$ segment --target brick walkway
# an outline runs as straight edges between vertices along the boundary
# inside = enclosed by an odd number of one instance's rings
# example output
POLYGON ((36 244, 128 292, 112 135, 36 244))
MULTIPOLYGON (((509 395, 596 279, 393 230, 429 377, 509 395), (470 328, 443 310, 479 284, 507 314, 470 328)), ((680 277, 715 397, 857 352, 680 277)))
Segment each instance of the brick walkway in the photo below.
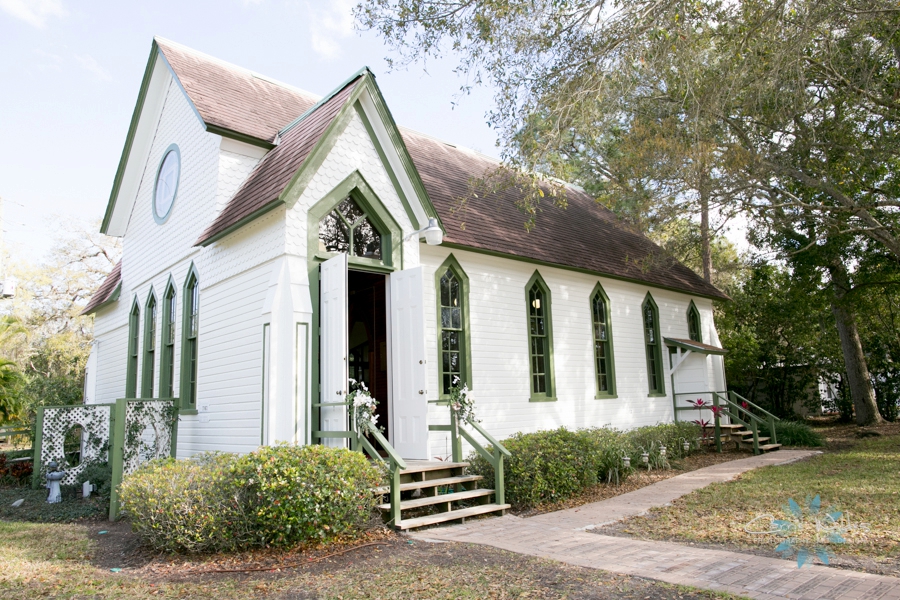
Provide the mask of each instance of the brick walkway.
POLYGON ((654 506, 661 506, 682 495, 716 481, 726 481, 743 472, 761 466, 790 462, 815 454, 807 451, 780 451, 771 454, 733 461, 687 473, 605 501, 525 519, 513 516, 481 520, 461 525, 412 533, 411 537, 424 541, 433 540, 478 543, 519 553, 547 558, 570 564, 736 594, 766 600, 789 598, 805 600, 900 600, 900 579, 814 565, 797 569, 796 562, 720 550, 711 550, 667 542, 638 540, 593 534, 585 530, 641 513, 654 506))

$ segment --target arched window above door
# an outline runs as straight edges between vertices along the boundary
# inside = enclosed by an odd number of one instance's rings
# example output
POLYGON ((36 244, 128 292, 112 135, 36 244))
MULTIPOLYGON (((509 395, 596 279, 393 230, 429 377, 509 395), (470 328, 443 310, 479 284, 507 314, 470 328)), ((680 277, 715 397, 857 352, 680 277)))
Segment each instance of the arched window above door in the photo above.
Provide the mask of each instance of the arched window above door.
POLYGON ((367 214, 351 196, 347 196, 330 212, 319 222, 319 250, 325 252, 344 252, 357 257, 381 260, 382 256, 382 235, 367 214))

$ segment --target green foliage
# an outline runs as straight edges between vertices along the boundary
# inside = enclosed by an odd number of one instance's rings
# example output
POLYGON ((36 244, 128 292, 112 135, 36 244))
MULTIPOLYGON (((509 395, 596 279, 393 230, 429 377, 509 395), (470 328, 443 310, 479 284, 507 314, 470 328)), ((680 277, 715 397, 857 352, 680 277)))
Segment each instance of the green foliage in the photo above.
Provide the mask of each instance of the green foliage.
POLYGON ((135 530, 155 548, 172 552, 228 551, 257 546, 291 546, 304 542, 353 533, 366 525, 377 501, 371 489, 383 482, 383 474, 359 452, 317 446, 285 446, 264 447, 244 456, 213 453, 202 454, 187 460, 169 459, 149 462, 124 480, 119 489, 122 508, 130 517, 135 530))
MULTIPOLYGON (((778 443, 785 446, 804 447, 824 447, 825 441, 821 434, 805 423, 793 421, 786 421, 782 420, 775 423, 775 429, 778 443)), ((772 436, 767 423, 761 429, 764 436, 772 436)))
MULTIPOLYGON (((629 475, 632 470, 641 466, 640 457, 644 449, 648 450, 651 468, 668 467, 667 458, 680 458, 698 450, 699 427, 690 423, 673 423, 639 428, 624 432, 609 428, 595 428, 572 431, 565 428, 527 433, 518 433, 501 442, 513 454, 504 463, 507 501, 518 509, 527 509, 543 503, 556 502, 569 498, 598 483, 618 483, 629 475), (623 456, 631 457, 631 468, 625 468, 623 456), (683 441, 688 441, 691 445, 686 453, 683 448, 683 441), (666 457, 660 456, 661 445, 666 447, 666 457)), ((492 486, 494 473, 490 464, 476 453, 467 458, 472 472, 485 477, 485 485, 492 486)))
POLYGON ((234 475, 234 467, 238 459, 237 455, 209 453, 186 460, 165 459, 148 462, 134 473, 125 477, 119 488, 119 497, 123 512, 129 516, 134 530, 156 549, 171 552, 226 551, 259 544, 247 500, 247 490, 234 475))
POLYGON ((18 461, 10 462, 14 458, 20 458, 19 453, 0 453, 0 484, 18 486, 25 485, 30 482, 33 466, 31 461, 18 461))
POLYGON ((310 540, 326 539, 355 532, 366 525, 377 502, 371 490, 383 481, 383 473, 361 453, 343 449, 334 449, 319 445, 295 446, 280 445, 261 448, 238 459, 234 470, 237 480, 247 490, 250 510, 257 533, 266 545, 291 546, 310 540))
POLYGON ((108 500, 110 498, 112 477, 112 472, 111 467, 107 461, 94 461, 85 465, 76 479, 76 484, 79 488, 86 482, 90 482, 94 487, 93 494, 96 494, 99 498, 108 500))

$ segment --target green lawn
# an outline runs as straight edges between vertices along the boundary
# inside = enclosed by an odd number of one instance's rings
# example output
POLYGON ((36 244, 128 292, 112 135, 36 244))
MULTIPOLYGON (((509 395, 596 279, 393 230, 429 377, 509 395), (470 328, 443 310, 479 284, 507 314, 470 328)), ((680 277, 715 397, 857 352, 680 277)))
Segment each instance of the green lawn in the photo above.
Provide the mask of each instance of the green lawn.
POLYGON ((754 470, 731 482, 711 485, 681 498, 668 507, 653 510, 647 516, 630 519, 618 529, 641 537, 774 548, 782 539, 775 535, 750 535, 743 528, 752 518, 769 513, 777 519, 784 518, 789 498, 804 506, 805 499, 820 495, 823 509, 828 506, 844 511, 851 525, 865 527, 848 531, 845 544, 832 547, 836 553, 881 558, 897 554, 900 548, 900 435, 867 439, 856 443, 850 449, 825 454, 797 463, 754 470))
POLYGON ((536 559, 478 546, 458 544, 428 544, 393 538, 388 546, 377 550, 361 549, 325 563, 273 573, 184 576, 185 571, 209 568, 218 557, 177 557, 152 563, 154 568, 127 569, 117 573, 94 566, 89 562, 97 543, 88 538, 88 527, 77 524, 44 524, 0 521, 0 596, 25 600, 36 598, 94 598, 113 599, 176 598, 213 598, 223 600, 267 597, 342 599, 372 598, 395 599, 418 598, 441 599, 521 598, 544 599, 591 597, 601 599, 703 600, 733 596, 684 588, 536 559))

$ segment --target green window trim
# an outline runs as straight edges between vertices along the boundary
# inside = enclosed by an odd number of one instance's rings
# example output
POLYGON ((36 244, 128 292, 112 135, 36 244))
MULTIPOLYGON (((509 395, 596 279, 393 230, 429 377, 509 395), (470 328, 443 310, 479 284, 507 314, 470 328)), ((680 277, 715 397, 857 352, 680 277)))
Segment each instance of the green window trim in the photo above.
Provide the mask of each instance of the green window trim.
POLYGON ((199 275, 193 262, 190 266, 183 288, 182 333, 180 384, 181 411, 196 411, 199 344, 199 275))
POLYGON ((177 293, 174 281, 170 276, 163 298, 161 337, 161 351, 159 381, 158 391, 161 397, 175 397, 175 382, 174 378, 175 366, 175 343, 177 307, 177 293))
POLYGON ((157 313, 158 307, 155 293, 151 287, 145 307, 144 328, 144 338, 142 364, 141 395, 142 398, 153 398, 154 375, 156 352, 156 338, 158 322, 157 319, 158 315, 157 313))
POLYGON ((702 320, 699 311, 693 301, 691 299, 688 309, 687 314, 689 337, 692 341, 703 343, 702 330, 702 320))
POLYGON ((592 326, 592 334, 595 375, 595 399, 602 399, 616 398, 616 388, 615 367, 613 345, 613 333, 611 324, 610 301, 601 284, 598 282, 592 291, 589 298, 592 326))
POLYGON ((644 332, 648 380, 648 396, 653 397, 666 396, 662 357, 662 341, 659 328, 659 313, 658 308, 651 294, 648 292, 642 305, 641 316, 641 321, 644 332))
POLYGON ((551 300, 550 288, 536 270, 523 289, 525 293, 528 343, 530 402, 556 401, 554 370, 551 300))
POLYGON ((320 250, 319 233, 320 222, 349 196, 364 213, 381 237, 381 259, 375 259, 348 254, 348 263, 363 270, 389 272, 402 267, 402 229, 378 197, 359 171, 354 171, 312 207, 308 210, 308 229, 307 233, 308 255, 315 263, 323 262, 339 253, 320 250))
POLYGON ((473 389, 471 351, 471 338, 469 294, 469 279, 464 270, 452 253, 435 272, 437 346, 439 381, 439 399, 448 399, 449 397, 446 378, 452 385, 452 375, 458 375, 462 383, 468 384, 469 389, 473 389), (444 283, 453 283, 444 279, 448 274, 458 283, 458 306, 452 305, 452 289, 444 290, 444 283), (459 369, 447 371, 445 361, 452 365, 451 359, 454 354, 458 357, 459 369), (453 315, 454 308, 459 310, 459 326, 454 328, 453 315), (457 350, 452 349, 452 332, 457 334, 457 350), (450 303, 444 306, 445 299, 450 303), (449 321, 449 326, 443 325, 449 321), (451 292, 449 296, 445 292, 451 292))
POLYGON ((137 371, 139 356, 140 312, 140 307, 136 296, 135 296, 129 316, 128 327, 127 356, 126 381, 125 398, 137 398, 137 371))

